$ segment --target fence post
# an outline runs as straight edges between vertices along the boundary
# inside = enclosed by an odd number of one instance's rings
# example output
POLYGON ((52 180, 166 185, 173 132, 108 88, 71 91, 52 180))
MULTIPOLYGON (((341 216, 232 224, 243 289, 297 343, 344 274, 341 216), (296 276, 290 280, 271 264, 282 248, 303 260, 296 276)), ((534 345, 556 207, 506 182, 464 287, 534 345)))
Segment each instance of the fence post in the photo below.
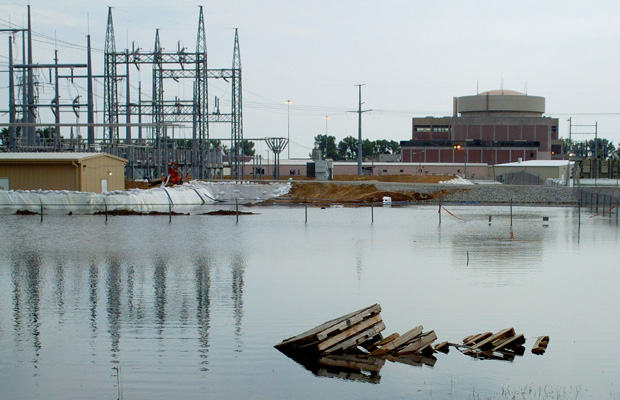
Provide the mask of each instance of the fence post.
POLYGON ((40 221, 42 224, 43 220, 43 204, 41 198, 40 200, 40 221))
POLYGON ((236 223, 240 222, 239 221, 239 211, 238 202, 238 198, 235 198, 236 212, 236 223))
POLYGON ((440 200, 439 205, 438 213, 439 221, 439 225, 441 225, 441 202, 440 200))
POLYGON ((105 219, 106 224, 108 221, 108 211, 107 204, 104 198, 104 203, 105 219))
POLYGON ((513 206, 512 204, 513 200, 511 197, 510 202, 510 227, 514 226, 513 225, 513 206))
POLYGON ((374 224, 374 204, 371 200, 371 224, 374 224))
POLYGON ((308 221, 308 212, 307 208, 308 208, 306 203, 304 204, 305 210, 305 221, 306 225, 308 221))
POLYGON ((599 194, 597 191, 596 196, 596 202, 595 213, 598 214, 599 204, 599 194))

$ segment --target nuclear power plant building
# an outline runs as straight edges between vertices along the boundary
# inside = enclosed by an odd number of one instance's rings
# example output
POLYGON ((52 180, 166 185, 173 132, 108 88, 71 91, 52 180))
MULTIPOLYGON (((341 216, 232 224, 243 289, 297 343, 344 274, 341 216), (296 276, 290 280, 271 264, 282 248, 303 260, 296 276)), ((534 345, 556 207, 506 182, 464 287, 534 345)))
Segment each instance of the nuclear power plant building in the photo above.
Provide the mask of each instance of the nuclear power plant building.
POLYGON ((494 90, 471 96, 455 97, 453 101, 453 115, 449 117, 435 117, 413 118, 412 140, 401 142, 403 162, 420 163, 484 163, 491 165, 529 160, 544 160, 561 159, 562 149, 561 143, 558 139, 558 119, 543 116, 545 109, 545 98, 508 90, 494 90))

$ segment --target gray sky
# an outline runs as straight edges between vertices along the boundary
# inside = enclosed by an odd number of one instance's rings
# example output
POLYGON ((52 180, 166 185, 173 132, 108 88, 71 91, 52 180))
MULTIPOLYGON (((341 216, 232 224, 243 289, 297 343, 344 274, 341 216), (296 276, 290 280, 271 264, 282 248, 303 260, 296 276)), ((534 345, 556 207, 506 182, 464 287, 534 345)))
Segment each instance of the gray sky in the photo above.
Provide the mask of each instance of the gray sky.
MULTIPOLYGON (((315 135, 327 132, 338 140, 350 135, 357 136, 357 114, 348 112, 357 109, 358 95, 356 84, 367 84, 363 88, 363 108, 374 110, 363 117, 363 137, 371 139, 407 140, 411 138, 411 116, 451 115, 452 98, 502 87, 546 98, 546 114, 560 119, 560 136, 568 136, 568 118, 573 117, 573 124, 598 124, 599 135, 620 143, 620 80, 619 75, 620 3, 616 1, 427 1, 256 1, 216 2, 172 1, 31 0, 35 62, 52 62, 55 36, 61 62, 86 62, 85 51, 74 47, 86 45, 85 35, 90 31, 97 73, 102 73, 107 7, 112 5, 117 49, 124 50, 133 40, 144 50, 152 50, 157 27, 164 50, 176 50, 179 41, 190 51, 195 50, 199 3, 204 6, 209 68, 231 68, 234 28, 239 28, 243 76, 244 135, 248 138, 287 135, 287 102, 290 98, 291 157, 307 157, 315 135)), ((0 26, 22 25, 25 21, 27 1, 5 0, 0 7, 0 26)), ((230 105, 230 90, 226 82, 210 82, 210 103, 218 95, 223 110, 230 105)), ((132 70, 132 82, 137 88, 137 76, 143 81, 143 91, 150 99, 150 72, 132 70)), ((192 84, 166 87, 166 96, 189 96, 192 84)), ((7 33, 0 38, 0 70, 7 71, 7 33)), ((7 109, 7 72, 0 77, 0 108, 7 109)), ((64 97, 86 96, 85 89, 66 83, 64 97)), ((229 127, 223 125, 212 128, 211 137, 230 137, 229 127)), ((50 86, 42 86, 41 101, 48 104, 53 96, 50 86)), ((103 81, 97 83, 98 99, 102 98, 103 81)), ((266 156, 264 143, 257 148, 266 156)))

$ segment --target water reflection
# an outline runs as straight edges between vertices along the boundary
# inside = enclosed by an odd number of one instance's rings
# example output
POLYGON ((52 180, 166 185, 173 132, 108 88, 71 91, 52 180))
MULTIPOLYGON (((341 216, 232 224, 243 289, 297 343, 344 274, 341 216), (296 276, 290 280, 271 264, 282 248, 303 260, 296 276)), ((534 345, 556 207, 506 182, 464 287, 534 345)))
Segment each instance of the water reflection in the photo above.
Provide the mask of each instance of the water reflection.
POLYGON ((118 358, 120 338, 121 314, 121 264, 117 255, 108 256, 107 263, 108 267, 107 272, 106 286, 107 298, 106 308, 108 321, 108 333, 110 337, 112 358, 114 363, 118 363, 118 358))
POLYGON ((235 338, 236 346, 235 351, 239 352, 243 351, 242 335, 241 328, 242 330, 243 310, 243 298, 244 276, 246 264, 246 261, 242 254, 238 253, 233 253, 231 262, 232 276, 232 291, 233 309, 235 324, 235 338))
POLYGON ((154 299, 155 315, 158 327, 158 338, 162 341, 166 317, 166 303, 167 301, 166 292, 167 265, 165 260, 161 255, 156 257, 154 264, 153 282, 154 290, 154 299))
POLYGON ((14 324, 16 335, 16 341, 19 342, 21 330, 23 324, 22 315, 22 296, 25 296, 24 302, 27 309, 26 325, 29 330, 29 335, 33 345, 34 353, 33 364, 37 369, 41 350, 40 327, 40 306, 41 298, 40 294, 41 276, 41 269, 42 261, 39 252, 28 250, 21 253, 14 254, 12 260, 13 301, 14 324))
POLYGON ((196 313, 199 347, 198 351, 200 359, 201 371, 208 371, 209 332, 210 324, 210 287, 211 283, 210 270, 210 263, 206 257, 201 257, 194 260, 195 268, 196 296, 196 313))
POLYGON ((65 262, 62 256, 57 255, 56 259, 54 272, 55 288, 54 294, 56 302, 58 312, 58 316, 60 325, 64 324, 63 323, 65 310, 64 309, 65 304, 64 297, 65 291, 64 286, 64 266, 65 262))
POLYGON ((359 283, 362 279, 363 265, 363 258, 364 254, 365 244, 362 240, 357 240, 355 246, 356 268, 356 275, 359 283))
POLYGON ((94 260, 91 260, 89 264, 89 306, 90 316, 89 323, 92 335, 93 343, 97 336, 97 314, 98 292, 98 281, 99 279, 98 268, 94 260))
POLYGON ((127 312, 129 320, 133 320, 135 316, 134 313, 134 289, 135 269, 133 264, 129 264, 127 268, 126 287, 127 285, 127 312))
POLYGON ((386 361, 384 358, 380 358, 362 355, 349 354, 333 355, 320 355, 311 353, 290 351, 280 348, 280 351, 293 360, 315 375, 320 377, 335 378, 346 380, 376 384, 380 383, 381 377, 379 373, 386 361))

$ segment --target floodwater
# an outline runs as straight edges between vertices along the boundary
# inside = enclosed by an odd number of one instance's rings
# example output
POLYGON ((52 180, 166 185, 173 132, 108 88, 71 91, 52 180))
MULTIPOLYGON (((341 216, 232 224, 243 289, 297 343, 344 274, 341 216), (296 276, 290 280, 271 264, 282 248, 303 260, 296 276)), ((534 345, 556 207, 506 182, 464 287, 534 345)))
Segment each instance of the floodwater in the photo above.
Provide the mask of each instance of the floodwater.
POLYGON ((514 207, 512 239, 508 207, 452 206, 439 218, 436 205, 397 208, 309 208, 305 224, 305 209, 300 207, 250 208, 257 215, 229 216, 173 216, 136 216, 110 217, 106 224, 103 216, 47 216, 41 224, 38 216, 2 216, 0 226, 0 399, 167 399, 292 398, 315 399, 445 399, 522 399, 620 399, 620 331, 619 260, 620 230, 616 215, 593 217, 584 209, 580 221, 576 208, 514 207), (448 355, 437 353, 434 366, 417 366, 387 362, 371 381, 349 370, 314 373, 274 349, 272 345, 325 321, 379 302, 387 333, 406 331, 418 325, 436 332, 439 339, 458 342, 467 335, 511 327, 528 338, 525 354, 510 361, 472 359, 453 349, 448 355), (549 350, 540 357, 529 352, 535 337, 550 335, 549 350), (549 216, 548 226, 543 225, 542 216, 549 216))

